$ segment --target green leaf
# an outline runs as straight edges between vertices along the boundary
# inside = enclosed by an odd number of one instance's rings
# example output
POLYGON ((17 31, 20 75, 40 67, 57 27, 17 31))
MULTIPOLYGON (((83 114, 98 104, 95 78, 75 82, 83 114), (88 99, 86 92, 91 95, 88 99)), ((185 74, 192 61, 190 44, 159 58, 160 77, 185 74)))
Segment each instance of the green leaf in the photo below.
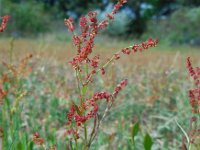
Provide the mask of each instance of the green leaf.
POLYGON ((72 102, 75 108, 77 113, 80 115, 82 115, 82 114, 77 105, 73 102, 72 102))
POLYGON ((137 121, 136 125, 135 123, 132 129, 132 139, 134 142, 134 138, 137 134, 139 130, 139 123, 137 121))
POLYGON ((88 87, 86 84, 84 87, 83 85, 82 92, 83 97, 86 93, 88 88, 88 87))
POLYGON ((35 144, 31 141, 32 142, 29 142, 28 146, 28 150, 32 150, 34 145, 35 144))
POLYGON ((17 145, 17 150, 23 150, 23 146, 21 142, 20 141, 17 145))
POLYGON ((89 74, 88 71, 88 64, 86 64, 85 69, 87 76, 89 74))
POLYGON ((151 148, 153 144, 153 142, 151 137, 147 132, 144 138, 144 143, 143 143, 145 150, 151 150, 151 148))

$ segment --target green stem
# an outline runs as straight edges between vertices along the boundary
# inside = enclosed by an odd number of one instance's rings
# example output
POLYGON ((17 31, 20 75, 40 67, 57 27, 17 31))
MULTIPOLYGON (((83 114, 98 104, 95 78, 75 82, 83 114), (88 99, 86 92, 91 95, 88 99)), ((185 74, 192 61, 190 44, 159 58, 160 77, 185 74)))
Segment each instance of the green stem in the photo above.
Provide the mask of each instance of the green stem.
POLYGON ((13 52, 14 42, 14 38, 11 38, 10 42, 10 46, 9 53, 10 64, 12 64, 13 52))
POLYGON ((86 147, 88 146, 87 139, 87 131, 86 124, 84 124, 84 130, 85 142, 84 140, 85 144, 85 148, 86 147))
MULTIPOLYGON (((115 59, 115 54, 120 54, 121 52, 121 50, 117 52, 113 55, 112 56, 106 63, 99 68, 96 72, 97 73, 101 71, 101 68, 105 68, 104 69, 115 59)), ((91 72, 89 77, 83 85, 87 85, 92 77, 93 77, 94 73, 93 75, 91 72)))
POLYGON ((80 80, 78 70, 76 70, 76 77, 77 83, 79 94, 81 105, 83 103, 82 94, 81 93, 80 80))
POLYGON ((98 116, 97 113, 94 119, 94 124, 93 129, 90 135, 90 138, 88 144, 88 146, 89 148, 92 142, 92 139, 94 135, 96 128, 98 116))

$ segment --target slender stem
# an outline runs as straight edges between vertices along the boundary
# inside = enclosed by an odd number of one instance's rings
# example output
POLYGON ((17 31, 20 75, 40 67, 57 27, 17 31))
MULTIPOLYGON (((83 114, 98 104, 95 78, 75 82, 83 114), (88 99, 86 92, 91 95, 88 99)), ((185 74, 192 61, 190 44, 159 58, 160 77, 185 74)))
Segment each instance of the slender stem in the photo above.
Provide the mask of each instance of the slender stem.
POLYGON ((78 150, 78 144, 76 138, 75 141, 76 150, 78 150))
POLYGON ((181 130, 185 136, 187 140, 188 144, 190 144, 190 140, 189 137, 186 132, 177 121, 175 118, 175 121, 178 126, 181 130))
POLYGON ((12 64, 13 52, 14 42, 14 38, 11 38, 10 42, 10 46, 9 53, 10 64, 12 64))
POLYGON ((91 144, 93 140, 94 140, 97 135, 101 124, 104 119, 107 115, 114 102, 114 97, 112 96, 111 95, 111 99, 112 97, 110 105, 108 104, 101 119, 100 121, 99 119, 99 121, 96 128, 95 132, 92 138, 91 139, 90 144, 91 144))
POLYGON ((1 137, 0 140, 0 149, 3 149, 3 142, 1 141, 3 141, 1 137))
POLYGON ((88 144, 88 146, 89 148, 92 142, 92 139, 94 135, 97 123, 98 115, 96 113, 94 120, 94 125, 92 131, 90 135, 90 138, 88 144))
POLYGON ((83 103, 82 94, 81 93, 80 80, 78 72, 78 70, 76 70, 76 77, 77 83, 79 94, 81 105, 83 103))
POLYGON ((44 150, 47 150, 46 146, 43 144, 42 146, 44 150))
MULTIPOLYGON (((119 54, 121 51, 122 50, 119 51, 113 55, 112 56, 106 63, 99 68, 96 72, 97 73, 101 71, 101 68, 105 68, 104 69, 115 59, 115 54, 119 54)), ((86 82, 85 81, 84 85, 87 85, 92 77, 93 77, 94 74, 90 73, 90 75, 86 82)))
POLYGON ((85 139, 84 143, 85 141, 85 146, 87 146, 87 131, 86 122, 84 125, 84 133, 85 138, 84 141, 85 139))

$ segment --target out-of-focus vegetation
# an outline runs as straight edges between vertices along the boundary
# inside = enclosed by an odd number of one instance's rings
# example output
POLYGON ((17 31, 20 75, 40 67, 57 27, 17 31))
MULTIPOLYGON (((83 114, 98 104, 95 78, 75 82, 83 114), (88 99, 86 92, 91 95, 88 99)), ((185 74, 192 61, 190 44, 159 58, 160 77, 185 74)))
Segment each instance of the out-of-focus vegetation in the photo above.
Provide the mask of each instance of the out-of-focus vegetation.
POLYGON ((194 46, 199 46, 200 44, 200 27, 199 29, 200 24, 199 19, 200 21, 200 7, 192 8, 183 7, 183 8, 177 10, 167 19, 158 20, 157 22, 153 21, 150 21, 149 24, 147 32, 144 35, 144 37, 151 35, 160 39, 165 39, 165 41, 172 45, 188 44, 194 46))
MULTIPOLYGON (((119 12, 120 19, 116 19, 107 30, 103 33, 108 35, 122 37, 126 38, 131 36, 138 38, 142 38, 152 36, 160 38, 167 43, 172 45, 181 44, 188 44, 196 46, 200 45, 200 39, 199 37, 200 33, 199 28, 200 24, 199 20, 200 14, 200 1, 196 0, 143 0, 129 0, 125 7, 119 12)), ((64 31, 63 19, 71 16, 76 19, 77 19, 88 11, 93 10, 98 10, 100 19, 105 15, 108 10, 115 0, 88 0, 84 2, 80 0, 75 0, 71 1, 67 0, 28 0, 30 1, 22 0, 0 0, 0 15, 8 14, 12 16, 11 22, 9 27, 7 30, 14 36, 20 37, 26 35, 30 36, 30 34, 37 35, 47 32, 60 31, 64 31)))
POLYGON ((33 1, 20 3, 16 2, 7 1, 3 0, 1 3, 1 14, 7 14, 11 16, 12 16, 12 18, 9 25, 8 32, 12 33, 14 35, 13 36, 17 37, 25 35, 32 35, 44 32, 49 31, 50 27, 51 19, 49 14, 43 10, 42 4, 41 3, 37 3, 33 1))

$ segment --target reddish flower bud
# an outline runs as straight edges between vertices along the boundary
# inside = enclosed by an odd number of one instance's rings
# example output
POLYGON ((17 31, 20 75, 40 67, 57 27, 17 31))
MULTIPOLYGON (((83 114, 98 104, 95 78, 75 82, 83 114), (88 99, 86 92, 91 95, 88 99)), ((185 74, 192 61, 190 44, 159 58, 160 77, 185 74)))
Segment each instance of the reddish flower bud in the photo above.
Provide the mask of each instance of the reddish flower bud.
POLYGON ((44 144, 45 142, 43 138, 40 138, 40 137, 39 133, 35 132, 37 133, 34 133, 32 137, 32 141, 37 145, 41 145, 40 146, 44 144))
POLYGON ((105 73, 105 69, 103 68, 101 68, 101 72, 103 76, 105 73))
POLYGON ((108 14, 106 15, 109 20, 113 20, 114 18, 113 14, 108 14))
POLYGON ((75 28, 74 23, 73 17, 72 19, 71 17, 68 19, 64 19, 65 26, 67 27, 70 32, 73 32, 75 28))
POLYGON ((131 51, 130 50, 129 48, 123 48, 122 51, 124 54, 128 54, 129 55, 131 51))
POLYGON ((109 20, 105 20, 103 21, 99 24, 98 29, 101 30, 107 27, 109 22, 107 21, 109 20))
POLYGON ((91 59, 90 64, 93 68, 97 68, 98 66, 99 59, 99 55, 95 56, 95 57, 91 59))
POLYGON ((137 52, 139 47, 139 46, 140 45, 136 44, 132 46, 132 50, 135 52, 137 52))
POLYGON ((116 54, 114 54, 116 60, 120 58, 120 56, 117 52, 116 54))
POLYGON ((89 12, 88 15, 90 22, 94 22, 92 23, 97 22, 96 15, 97 17, 97 12, 91 11, 93 12, 89 12))

